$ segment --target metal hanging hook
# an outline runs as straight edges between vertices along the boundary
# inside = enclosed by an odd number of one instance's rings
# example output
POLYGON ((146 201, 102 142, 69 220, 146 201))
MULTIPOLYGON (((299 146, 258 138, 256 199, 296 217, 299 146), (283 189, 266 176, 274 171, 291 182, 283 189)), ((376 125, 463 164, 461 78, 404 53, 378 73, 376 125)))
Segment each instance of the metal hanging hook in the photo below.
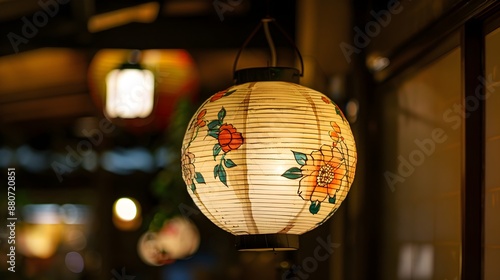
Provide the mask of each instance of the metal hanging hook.
POLYGON ((238 61, 240 56, 242 52, 249 43, 262 26, 265 32, 267 41, 271 52, 271 67, 276 67, 276 59, 277 61, 276 50, 269 29, 269 23, 273 23, 282 34, 287 40, 292 47, 293 47, 299 58, 301 70, 298 76, 303 77, 304 69, 304 65, 302 56, 299 50, 292 39, 276 21, 273 17, 264 17, 258 24, 246 39, 236 55, 235 60, 233 66, 233 76, 236 71, 238 61))

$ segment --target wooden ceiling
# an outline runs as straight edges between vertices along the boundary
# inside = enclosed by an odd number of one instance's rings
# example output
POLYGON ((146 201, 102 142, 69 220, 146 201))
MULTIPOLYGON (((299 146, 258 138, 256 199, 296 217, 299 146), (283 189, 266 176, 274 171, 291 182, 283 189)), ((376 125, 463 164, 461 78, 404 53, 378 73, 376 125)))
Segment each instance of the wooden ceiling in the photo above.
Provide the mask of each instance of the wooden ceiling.
MULTIPOLYGON (((231 66, 237 50, 268 9, 265 1, 189 0, 146 1, 116 0, 84 0, 80 1, 54 0, 41 1, 35 0, 0 0, 0 118, 0 125, 14 124, 35 126, 44 120, 54 121, 69 120, 98 113, 89 96, 87 82, 88 65, 96 51, 106 48, 147 49, 180 48, 189 50, 199 65, 203 95, 228 86, 232 80, 231 66), (100 20, 100 29, 91 24, 100 20), (151 12, 157 7, 157 14, 151 12)), ((295 33, 295 1, 271 1, 270 12, 292 38, 295 33)), ((257 61, 266 64, 267 52, 250 50, 251 57, 242 57, 242 65, 257 61)), ((258 48, 266 45, 262 35, 252 42, 252 47, 258 48)), ((277 46, 288 46, 284 39, 276 36, 277 46)), ((284 57, 293 56, 288 53, 284 57)))
POLYGON ((134 0, 83 0, 79 1, 59 0, 44 0, 53 5, 49 7, 39 4, 39 0, 0 0, 0 32, 2 39, 0 43, 0 56, 48 46, 55 47, 81 47, 97 49, 104 48, 134 48, 138 49, 153 48, 238 48, 252 29, 268 12, 280 22, 290 35, 294 35, 295 25, 295 1, 284 0, 268 1, 271 7, 267 8, 266 1, 250 0, 174 0, 154 1, 134 0), (134 9, 136 16, 131 18, 122 25, 115 27, 111 25, 99 32, 91 33, 89 29, 89 23, 100 17, 106 17, 108 21, 112 21, 113 14, 121 13, 125 18, 130 7, 134 9), (152 22, 147 22, 144 7, 144 3, 158 5, 158 15, 151 17, 152 22), (27 30, 25 26, 32 24, 35 31, 27 30))

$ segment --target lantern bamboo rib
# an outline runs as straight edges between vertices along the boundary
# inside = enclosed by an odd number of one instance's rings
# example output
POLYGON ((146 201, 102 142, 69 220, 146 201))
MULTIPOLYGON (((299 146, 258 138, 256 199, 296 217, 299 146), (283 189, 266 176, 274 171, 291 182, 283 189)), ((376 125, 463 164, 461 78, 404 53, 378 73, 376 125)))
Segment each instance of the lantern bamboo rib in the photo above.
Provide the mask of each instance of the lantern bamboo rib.
MULTIPOLYGON (((245 209, 244 208, 245 220, 248 228, 253 228, 257 229, 257 226, 251 210, 251 205, 245 209)), ((242 104, 243 119, 247 121, 244 122, 244 126, 248 123, 248 110, 249 102, 251 98, 252 91, 249 91, 245 96, 242 104)), ((244 194, 239 197, 240 202, 245 203, 251 204, 251 201, 248 195, 248 188, 245 187, 249 185, 247 176, 242 176, 241 180, 244 186, 243 190, 244 194)), ((243 158, 245 165, 248 158, 246 155, 243 158)), ((235 193, 238 197, 239 192, 235 193)), ((247 131, 246 127, 242 128, 247 131)))

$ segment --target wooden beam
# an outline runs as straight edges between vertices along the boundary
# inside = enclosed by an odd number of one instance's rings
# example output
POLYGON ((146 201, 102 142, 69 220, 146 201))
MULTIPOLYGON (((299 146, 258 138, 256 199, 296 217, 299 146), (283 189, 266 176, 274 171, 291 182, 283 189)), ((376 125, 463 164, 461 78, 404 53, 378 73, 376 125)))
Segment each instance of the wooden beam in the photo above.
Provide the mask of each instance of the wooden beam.
POLYGON ((462 200, 462 256, 461 279, 465 280, 472 279, 483 279, 484 253, 484 218, 485 158, 485 100, 477 97, 476 91, 480 90, 483 97, 485 89, 478 78, 484 77, 484 37, 482 23, 478 20, 471 20, 464 25, 462 37, 462 48, 463 88, 464 92, 463 99, 463 105, 466 109, 465 114, 465 128, 464 133, 465 147, 462 172, 463 181, 461 194, 462 200), (474 102, 474 107, 468 106, 474 102))

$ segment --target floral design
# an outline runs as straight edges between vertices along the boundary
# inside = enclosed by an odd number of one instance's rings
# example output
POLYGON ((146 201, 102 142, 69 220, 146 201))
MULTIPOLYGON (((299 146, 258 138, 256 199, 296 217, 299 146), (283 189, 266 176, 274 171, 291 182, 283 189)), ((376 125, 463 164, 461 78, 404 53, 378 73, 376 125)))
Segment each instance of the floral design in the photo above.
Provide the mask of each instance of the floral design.
POLYGON ((199 113, 197 117, 196 122, 194 125, 197 127, 204 127, 206 124, 205 120, 203 120, 203 118, 206 114, 207 110, 205 109, 203 110, 199 113))
POLYGON ((221 147, 222 151, 226 153, 232 150, 236 150, 237 149, 243 144, 243 138, 241 134, 237 132, 233 125, 229 124, 224 124, 220 126, 219 131, 218 138, 218 142, 221 147))
POLYGON ((237 132, 237 129, 231 124, 223 123, 227 111, 222 107, 218 114, 218 118, 208 123, 208 131, 207 135, 217 139, 218 142, 213 146, 213 155, 215 160, 222 150, 223 153, 218 164, 214 168, 214 178, 218 178, 223 184, 227 186, 227 175, 224 167, 231 168, 238 166, 230 159, 226 158, 226 154, 231 151, 236 150, 244 143, 244 139, 241 133, 237 132))
POLYGON ((186 183, 190 187, 193 192, 195 192, 196 188, 195 182, 205 184, 205 182, 204 178, 200 172, 196 172, 194 163, 195 161, 195 155, 187 150, 185 150, 181 157, 182 173, 183 178, 186 183))
POLYGON ((341 131, 340 128, 336 122, 332 122, 330 123, 333 130, 329 132, 330 137, 333 141, 333 142, 332 146, 336 146, 339 142, 339 141, 343 141, 345 139, 341 136, 340 135, 341 131))
MULTIPOLYGON (((219 163, 214 166, 214 178, 218 178, 227 187, 227 179, 226 168, 232 168, 238 165, 233 161, 226 157, 227 153, 238 149, 244 144, 244 138, 240 132, 231 124, 225 123, 224 119, 226 115, 226 111, 223 106, 218 113, 217 120, 207 121, 205 117, 207 113, 206 109, 201 110, 189 126, 189 130, 195 129, 188 143, 183 147, 182 158, 182 169, 183 179, 193 192, 195 192, 197 183, 205 184, 205 180, 201 173, 195 171, 195 155, 189 151, 190 144, 197 138, 200 129, 207 127, 207 135, 216 139, 217 141, 212 150, 212 152, 215 162, 220 154, 219 163)), ((222 91, 213 96, 214 101, 235 91, 222 91)))
POLYGON ((195 181, 197 183, 205 184, 205 180, 201 173, 195 171, 195 164, 194 166, 195 159, 195 155, 188 150, 191 144, 198 135, 199 129, 206 126, 206 122, 204 118, 208 110, 204 109, 199 112, 196 119, 191 122, 189 129, 195 128, 195 132, 188 143, 183 149, 181 158, 182 174, 184 180, 194 193, 196 189, 195 181))
POLYGON ((300 179, 297 193, 303 200, 307 200, 311 202, 309 209, 310 213, 315 214, 319 212, 322 203, 328 198, 328 202, 332 204, 336 204, 336 193, 349 177, 348 167, 345 157, 347 154, 347 146, 344 142, 344 138, 341 135, 341 130, 337 123, 331 122, 332 129, 329 133, 333 145, 323 145, 317 150, 312 151, 309 155, 296 151, 292 151, 296 162, 301 166, 299 167, 293 167, 288 169, 282 176, 289 179, 300 179))
POLYGON ((213 102, 225 96, 228 96, 235 92, 237 90, 230 90, 232 91, 224 90, 222 91, 220 91, 215 94, 210 98, 210 102, 213 102))
POLYGON ((302 199, 311 201, 312 203, 310 208, 311 212, 315 212, 319 211, 320 203, 328 197, 330 203, 335 203, 336 198, 335 194, 341 186, 346 174, 345 161, 341 160, 342 156, 338 150, 333 147, 324 144, 319 151, 313 151, 310 156, 311 160, 309 160, 300 168, 303 176, 299 184, 298 194, 302 199))
POLYGON ((343 113, 338 107, 339 106, 335 105, 335 110, 337 115, 339 115, 342 119, 343 122, 346 122, 346 119, 343 113))
POLYGON ((342 118, 343 122, 346 122, 346 119, 343 113, 334 102, 333 102, 328 98, 326 96, 322 96, 321 98, 324 103, 329 104, 333 104, 335 107, 336 114, 340 116, 342 118))

